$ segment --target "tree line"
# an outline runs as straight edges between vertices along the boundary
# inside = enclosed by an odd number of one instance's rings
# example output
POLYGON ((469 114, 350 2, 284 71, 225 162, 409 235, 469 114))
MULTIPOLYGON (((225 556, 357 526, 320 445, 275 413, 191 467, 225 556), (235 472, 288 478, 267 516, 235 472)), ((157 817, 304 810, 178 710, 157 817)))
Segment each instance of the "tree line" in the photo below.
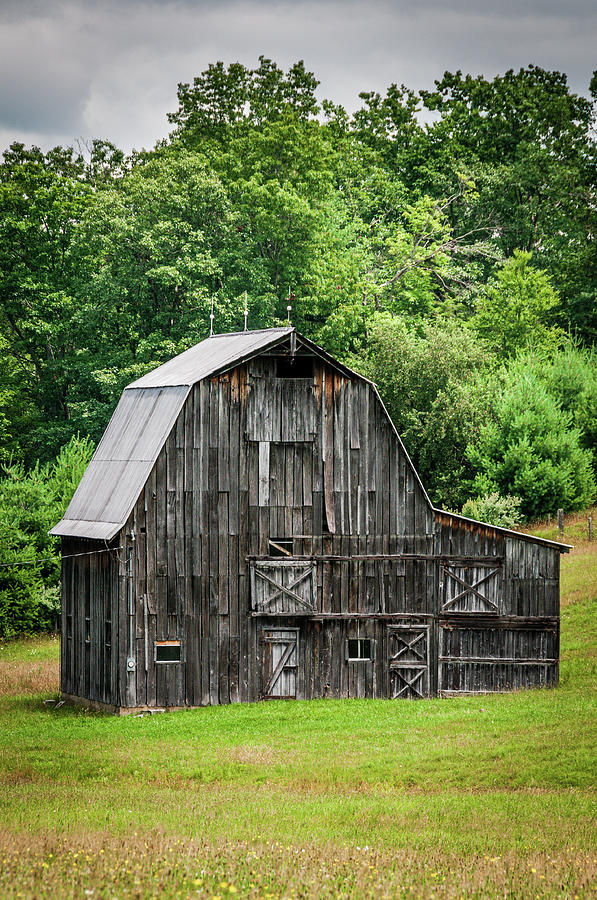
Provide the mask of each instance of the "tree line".
MULTIPOLYGON (((55 552, 41 533, 48 523, 38 507, 59 516, 126 383, 207 336, 212 302, 217 332, 242 328, 246 291, 251 329, 284 322, 290 296, 293 325, 341 360, 375 381, 435 504, 501 524, 586 506, 594 500, 597 456, 597 380, 594 345, 597 334, 597 174, 596 131, 597 73, 589 86, 590 99, 571 92, 565 75, 532 66, 489 79, 447 72, 429 92, 392 84, 385 94, 363 92, 355 114, 317 96, 318 79, 299 62, 286 71, 262 56, 257 66, 212 64, 191 83, 180 84, 169 139, 127 156, 107 139, 45 152, 16 142, 4 152, 0 168, 0 527, 4 557, 55 552)), ((23 576, 10 567, 0 570, 0 634, 17 589, 35 611, 36 598, 56 590, 56 567, 40 567, 23 576)))

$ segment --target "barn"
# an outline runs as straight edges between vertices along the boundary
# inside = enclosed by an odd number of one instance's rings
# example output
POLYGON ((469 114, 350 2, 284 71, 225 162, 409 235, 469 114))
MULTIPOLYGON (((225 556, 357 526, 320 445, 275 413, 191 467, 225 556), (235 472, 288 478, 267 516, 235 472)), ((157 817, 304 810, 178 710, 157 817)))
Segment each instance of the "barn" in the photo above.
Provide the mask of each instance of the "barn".
POLYGON ((474 521, 434 508, 372 382, 345 367, 290 326, 212 336, 127 386, 65 515, 51 532, 62 537, 62 633, 61 686, 63 699, 119 713, 278 698, 418 698, 556 685, 558 678, 559 632, 559 561, 564 545, 474 521))

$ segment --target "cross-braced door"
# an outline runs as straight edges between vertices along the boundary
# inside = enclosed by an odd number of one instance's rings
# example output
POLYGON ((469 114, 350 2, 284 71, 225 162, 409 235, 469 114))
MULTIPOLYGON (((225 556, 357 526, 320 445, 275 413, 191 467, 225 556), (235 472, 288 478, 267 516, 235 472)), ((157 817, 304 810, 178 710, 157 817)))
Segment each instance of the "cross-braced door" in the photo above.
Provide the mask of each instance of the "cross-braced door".
POLYGON ((277 614, 312 614, 315 608, 313 587, 315 563, 285 559, 273 561, 261 561, 254 563, 251 569, 251 582, 253 609, 258 612, 277 614))
POLYGON ((442 599, 442 613, 462 612, 499 613, 499 604, 501 589, 501 566, 496 565, 471 564, 467 565, 444 563, 441 568, 441 578, 443 586, 442 599))
POLYGON ((427 626, 389 626, 388 633, 389 691, 391 699, 414 699, 426 697, 429 692, 429 663, 428 659, 429 645, 429 630, 427 626))
POLYGON ((275 628, 263 627, 261 631, 260 651, 261 655, 261 695, 263 699, 296 699, 297 693, 298 647, 298 628, 275 628))

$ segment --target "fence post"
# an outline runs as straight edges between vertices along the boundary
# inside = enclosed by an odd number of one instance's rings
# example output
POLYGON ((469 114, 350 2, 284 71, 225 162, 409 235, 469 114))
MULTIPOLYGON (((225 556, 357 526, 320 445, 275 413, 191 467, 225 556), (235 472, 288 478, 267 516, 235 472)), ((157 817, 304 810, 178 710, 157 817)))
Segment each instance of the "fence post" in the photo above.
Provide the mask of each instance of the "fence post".
POLYGON ((564 512, 562 508, 559 508, 557 512, 558 525, 558 529, 560 534, 564 535, 564 512))

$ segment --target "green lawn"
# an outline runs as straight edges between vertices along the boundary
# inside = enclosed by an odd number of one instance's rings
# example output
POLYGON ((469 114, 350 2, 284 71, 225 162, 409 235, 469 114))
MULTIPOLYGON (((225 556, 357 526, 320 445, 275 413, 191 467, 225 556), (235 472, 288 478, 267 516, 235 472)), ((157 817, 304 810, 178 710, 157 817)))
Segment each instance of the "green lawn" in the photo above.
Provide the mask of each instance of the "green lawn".
POLYGON ((423 702, 323 701, 245 705, 124 719, 42 705, 42 697, 55 696, 58 644, 52 637, 0 646, 0 897, 51 897, 244 896, 297 897, 463 897, 586 897, 597 891, 596 806, 595 802, 597 546, 582 540, 562 565, 562 681, 559 689, 423 702))

